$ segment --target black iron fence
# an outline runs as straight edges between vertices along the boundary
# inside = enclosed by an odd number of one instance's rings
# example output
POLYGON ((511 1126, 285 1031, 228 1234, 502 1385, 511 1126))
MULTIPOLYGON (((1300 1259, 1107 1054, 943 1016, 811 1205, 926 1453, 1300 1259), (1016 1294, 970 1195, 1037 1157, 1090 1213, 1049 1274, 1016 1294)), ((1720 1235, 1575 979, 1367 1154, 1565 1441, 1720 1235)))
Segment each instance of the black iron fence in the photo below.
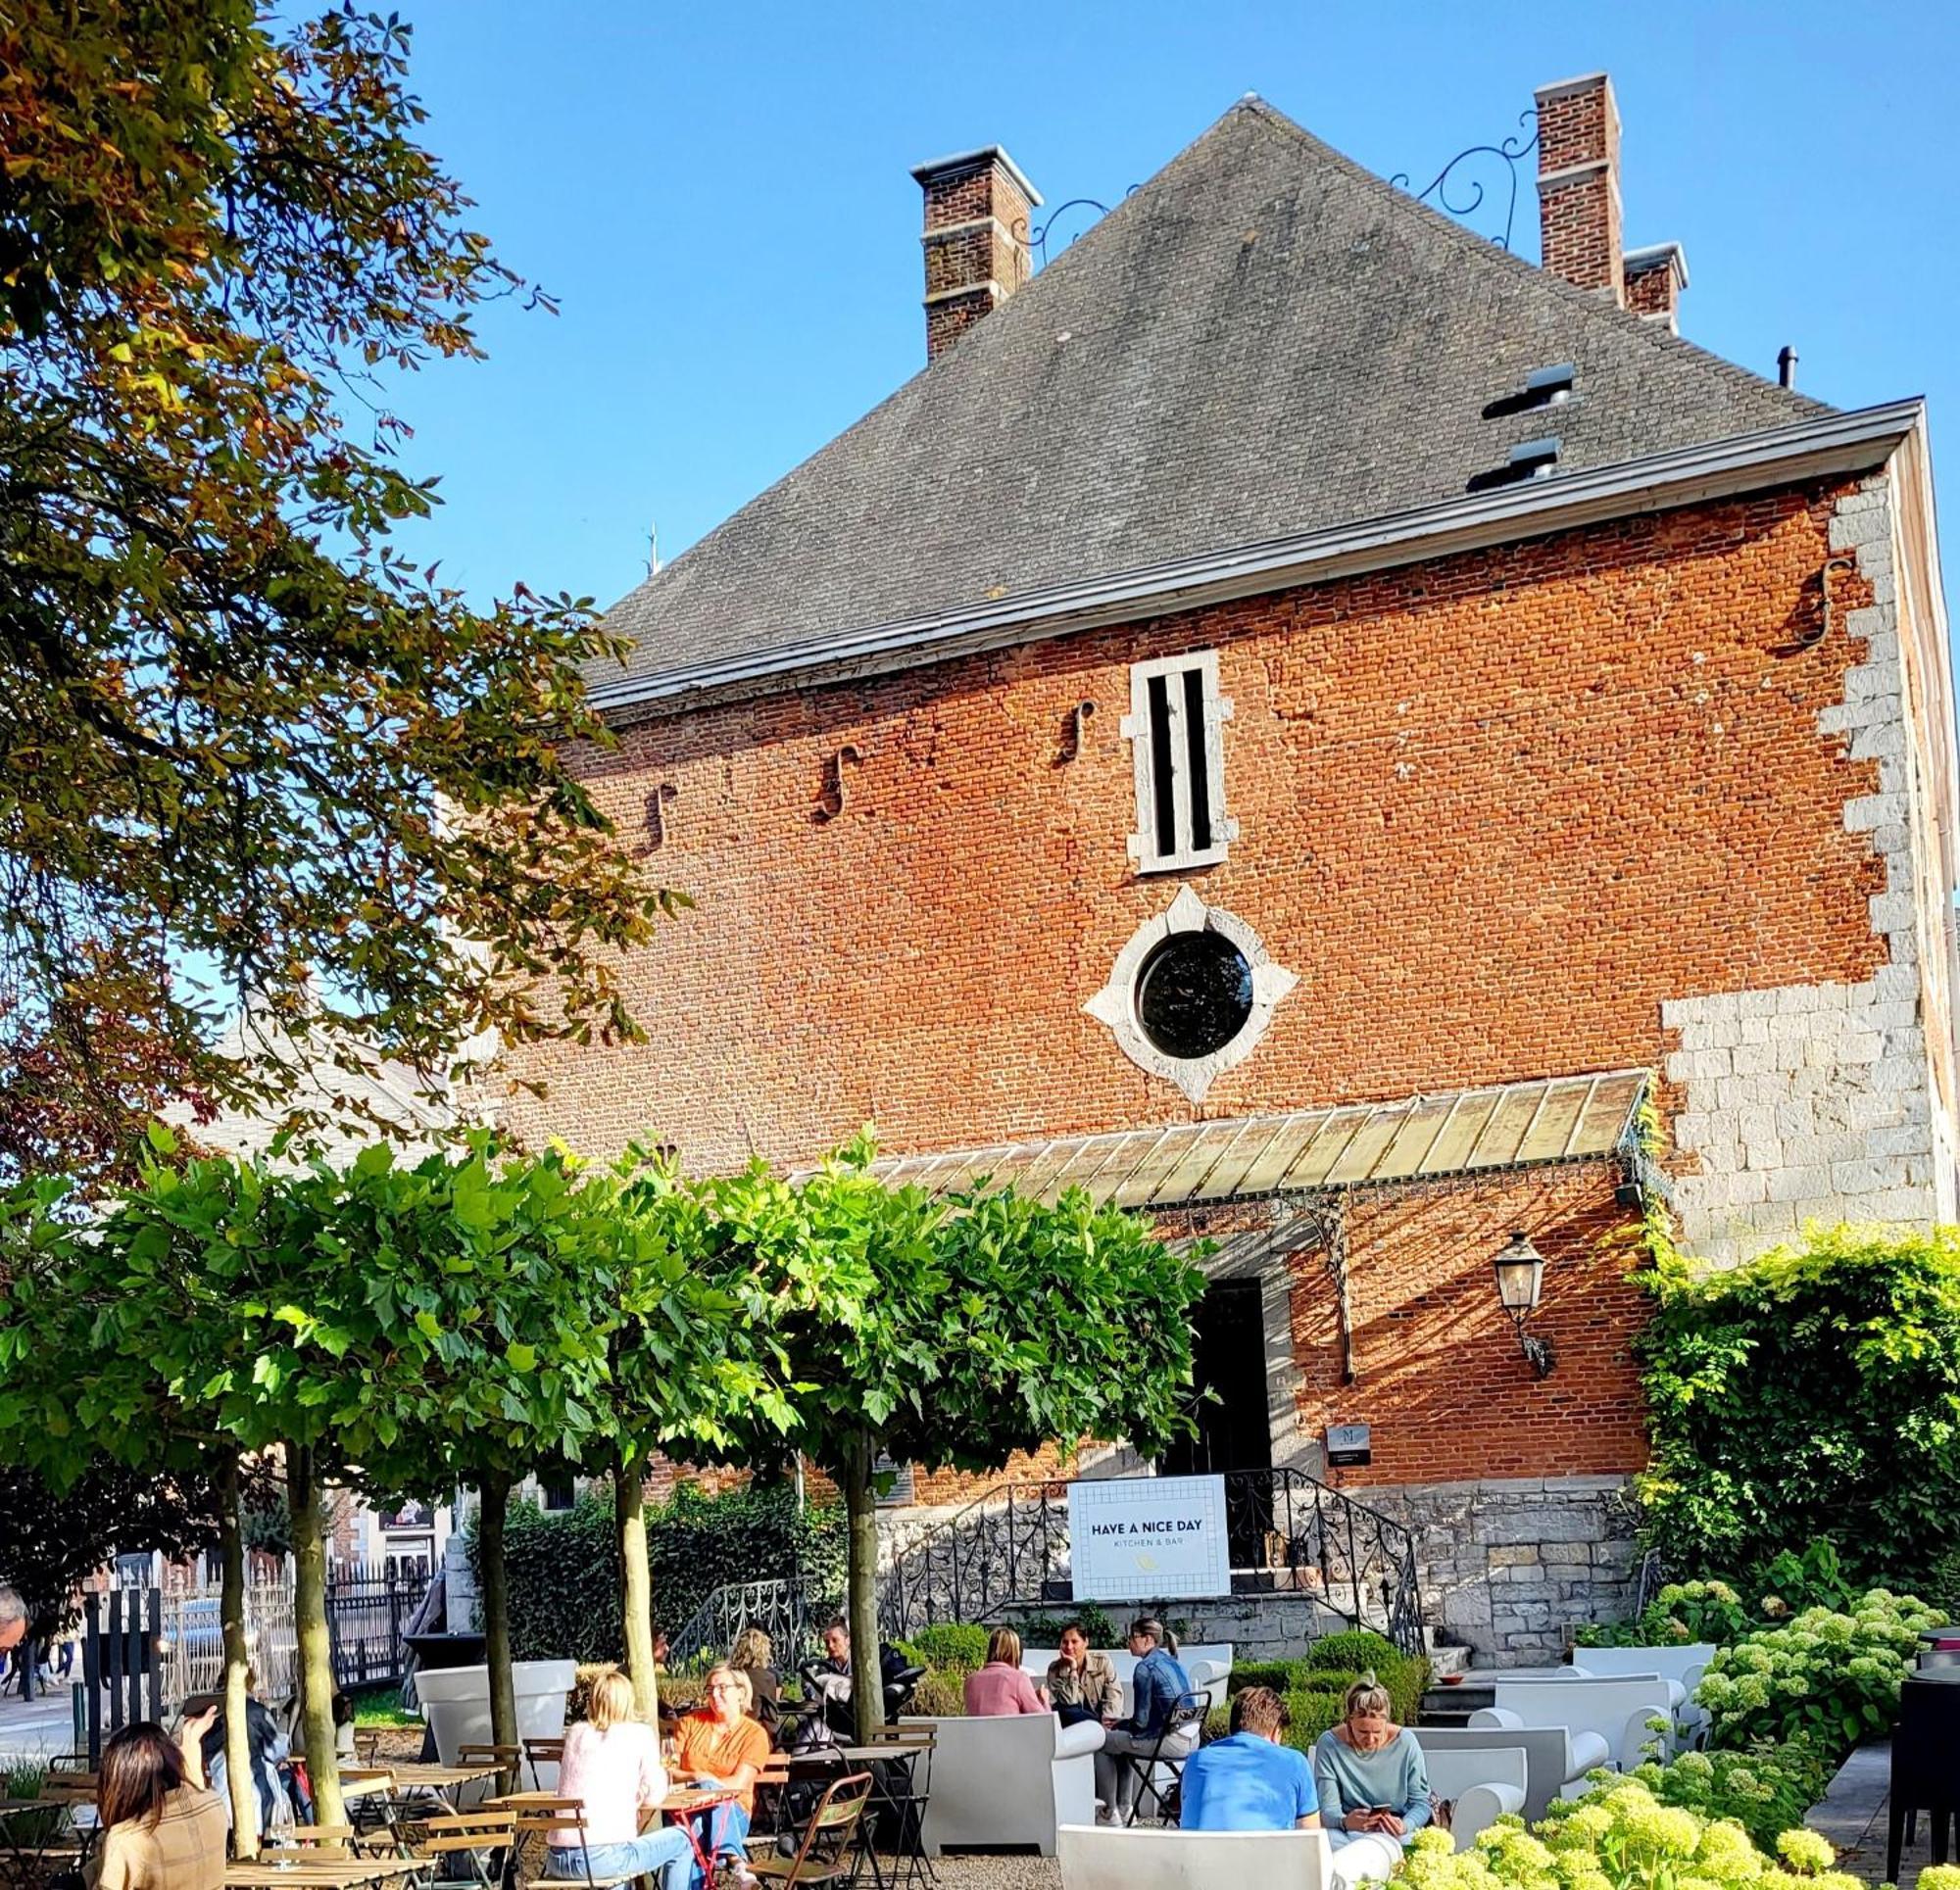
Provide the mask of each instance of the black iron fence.
POLYGON ((337 1683, 344 1688, 400 1682, 406 1672, 403 1628, 422 1601, 434 1577, 391 1564, 379 1569, 355 1564, 329 1573, 325 1605, 337 1683))
POLYGON ((842 1602, 837 1593, 818 1593, 800 1580, 779 1579, 722 1585, 713 1590, 692 1617, 669 1636, 672 1659, 676 1666, 696 1663, 704 1656, 725 1659, 737 1636, 746 1628, 757 1627, 771 1639, 773 1665, 786 1673, 822 1652, 818 1637, 823 1625, 841 1610, 842 1602))
MULTIPOLYGON (((1315 1601, 1350 1624, 1375 1627, 1406 1652, 1421 1650, 1422 1614, 1413 1536, 1403 1525, 1297 1470, 1259 1469, 1224 1473, 1233 1595, 1294 1597, 1315 1601)), ((880 1631, 898 1639, 937 1622, 993 1620, 1009 1611, 1067 1604, 1072 1596, 1067 1479, 1002 1484, 900 1552, 881 1581, 880 1631)), ((1139 1603, 1165 1598, 1138 1595, 1139 1603)))
MULTIPOLYGON (((215 1691, 221 1684, 222 1651, 220 1599, 215 1585, 166 1595, 156 1588, 118 1584, 110 1593, 85 1597, 82 1662, 83 1723, 91 1757, 99 1756, 101 1737, 135 1719, 159 1718, 197 1692, 215 1691)), ((407 1672, 403 1630, 430 1587, 431 1576, 389 1566, 342 1565, 329 1570, 325 1605, 336 1684, 343 1688, 399 1683, 407 1672)), ((247 1646, 266 1698, 277 1700, 295 1691, 297 1664, 291 1578, 252 1582, 245 1593, 247 1646)))

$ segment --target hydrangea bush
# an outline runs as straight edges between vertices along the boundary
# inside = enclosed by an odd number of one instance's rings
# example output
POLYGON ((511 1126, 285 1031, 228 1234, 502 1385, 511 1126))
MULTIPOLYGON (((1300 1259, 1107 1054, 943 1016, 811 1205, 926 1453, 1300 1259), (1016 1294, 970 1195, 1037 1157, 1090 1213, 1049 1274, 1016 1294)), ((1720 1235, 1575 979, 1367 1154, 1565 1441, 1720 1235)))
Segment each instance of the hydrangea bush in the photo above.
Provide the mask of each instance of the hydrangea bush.
POLYGON ((1574 1636, 1579 1645, 1627 1646, 1657 1646, 1697 1642, 1729 1643, 1743 1637, 1757 1623, 1736 1589, 1724 1580, 1694 1580, 1664 1585, 1638 1619, 1631 1623, 1581 1626, 1574 1636))
POLYGON ((1684 1807, 1664 1804, 1638 1778, 1619 1778, 1576 1803, 1558 1803, 1535 1835, 1513 1817, 1484 1831, 1467 1851, 1454 1854, 1448 1834, 1431 1829, 1419 1832, 1396 1881, 1411 1890, 1863 1890, 1854 1876, 1837 1869, 1829 1841, 1800 1827, 1779 1834, 1774 1857, 1757 1848, 1740 1822, 1711 1819, 1684 1807))
POLYGON ((1623 1776, 1601 1769, 1587 1775, 1597 1791, 1607 1791, 1630 1779, 1650 1791, 1662 1805, 1689 1810, 1707 1819, 1740 1822, 1762 1849, 1772 1852, 1781 1833, 1800 1824, 1807 1810, 1822 1798, 1831 1770, 1814 1747, 1800 1739, 1785 1745, 1758 1745, 1743 1751, 1687 1752, 1665 1766, 1651 1762, 1623 1776))
POLYGON ((1874 1588, 1847 1615, 1820 1607, 1804 1611, 1784 1625, 1761 1630, 1723 1650, 1711 1661, 1694 1698, 1709 1714, 1711 1746, 1734 1748, 1764 1741, 1806 1739, 1834 1759, 1865 1736, 1886 1732, 1895 1717, 1902 1678, 1912 1669, 1921 1629, 1944 1624, 1944 1616, 1916 1599, 1874 1588))

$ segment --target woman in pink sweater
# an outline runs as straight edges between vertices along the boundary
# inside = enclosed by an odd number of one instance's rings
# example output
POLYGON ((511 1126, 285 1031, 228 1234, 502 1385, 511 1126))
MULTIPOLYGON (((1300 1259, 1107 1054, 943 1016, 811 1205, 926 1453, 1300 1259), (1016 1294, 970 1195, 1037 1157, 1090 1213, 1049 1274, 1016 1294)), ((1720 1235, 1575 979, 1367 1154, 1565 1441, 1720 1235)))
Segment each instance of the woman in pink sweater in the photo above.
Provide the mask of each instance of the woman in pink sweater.
POLYGON ((552 1874, 575 1880, 630 1874, 651 1876, 660 1890, 686 1890, 695 1867, 692 1845, 683 1829, 658 1823, 642 1833, 641 1819, 665 1797, 668 1785, 655 1729, 634 1718, 635 1699, 631 1681, 614 1669, 599 1676, 592 1685, 588 1719, 566 1729, 557 1792, 583 1802, 586 1821, 582 1839, 577 1826, 559 1827, 548 1834, 552 1874))
POLYGON ((989 1640, 986 1665, 964 1680, 965 1709, 968 1717, 991 1717, 1041 1714, 1049 1709, 1020 1666, 1022 1647, 1018 1634, 1008 1627, 995 1628, 989 1640))

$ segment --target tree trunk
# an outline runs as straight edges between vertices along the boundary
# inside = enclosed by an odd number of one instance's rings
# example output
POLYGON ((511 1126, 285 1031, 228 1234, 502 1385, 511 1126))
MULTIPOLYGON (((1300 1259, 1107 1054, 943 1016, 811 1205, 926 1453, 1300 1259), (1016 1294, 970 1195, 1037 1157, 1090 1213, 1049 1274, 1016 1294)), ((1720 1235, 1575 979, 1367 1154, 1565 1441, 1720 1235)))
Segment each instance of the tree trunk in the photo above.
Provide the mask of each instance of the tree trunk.
POLYGON ((651 1620, 651 1584, 642 1479, 637 1468, 629 1468, 622 1459, 615 1468, 614 1490, 621 1578, 622 1641, 627 1671, 633 1682, 638 1718, 658 1727, 658 1678, 655 1668, 651 1620))
POLYGON ((248 1716, 248 1658, 245 1627, 245 1560, 240 1510, 239 1467, 235 1456, 227 1456, 220 1469, 220 1621, 223 1654, 221 1697, 224 1732, 223 1747, 235 1856, 243 1861, 257 1857, 259 1805, 257 1783, 250 1754, 248 1716))
POLYGON ((317 1471, 311 1448, 291 1445, 287 1450, 288 1503, 295 1571, 294 1614, 300 1670, 303 1747, 318 1823, 339 1825, 348 1822, 340 1786, 332 1710, 334 1687, 330 1635, 325 1611, 325 1542, 317 1471))
POLYGON ((848 1614, 852 1646, 853 1699, 858 1740, 866 1743, 885 1720, 877 1614, 877 1517, 871 1478, 874 1443, 869 1433, 860 1433, 846 1444, 843 1480, 848 1520, 849 1572, 848 1614))
MULTIPOLYGON (((509 1594, 505 1545, 508 1503, 514 1479, 507 1474, 486 1475, 480 1485, 479 1552, 488 1675, 492 1742, 498 1745, 515 1747, 518 1742, 510 1623, 509 1594)), ((512 1789, 507 1779, 501 1788, 512 1789)))

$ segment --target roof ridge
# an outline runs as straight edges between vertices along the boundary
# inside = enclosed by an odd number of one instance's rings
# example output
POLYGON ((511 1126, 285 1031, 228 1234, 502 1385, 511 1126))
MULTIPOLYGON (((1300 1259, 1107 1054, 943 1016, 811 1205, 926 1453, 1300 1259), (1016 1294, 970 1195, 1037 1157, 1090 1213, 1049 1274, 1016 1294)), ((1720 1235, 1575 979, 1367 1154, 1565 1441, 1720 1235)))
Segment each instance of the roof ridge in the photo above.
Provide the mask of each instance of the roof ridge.
POLYGON ((1687 354, 1752 389, 1765 389, 1787 397, 1795 409, 1808 412, 1833 412, 1829 405, 1782 385, 1588 290, 1484 237, 1403 190, 1330 144, 1257 94, 1249 93, 1216 122, 1242 111, 1261 120, 1271 131, 1292 137, 1337 167, 1357 185, 1401 212, 1416 211, 1433 230, 1479 259, 1521 270, 1572 306, 1599 317, 1664 355, 1687 354))

